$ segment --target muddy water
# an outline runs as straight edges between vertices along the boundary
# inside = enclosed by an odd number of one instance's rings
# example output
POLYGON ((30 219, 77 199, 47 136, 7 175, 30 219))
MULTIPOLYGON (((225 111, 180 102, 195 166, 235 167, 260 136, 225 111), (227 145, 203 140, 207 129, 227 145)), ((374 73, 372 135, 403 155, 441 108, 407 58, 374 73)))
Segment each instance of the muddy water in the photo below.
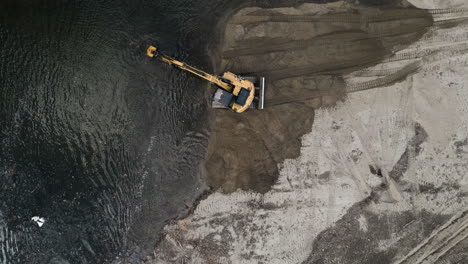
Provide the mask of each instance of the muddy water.
MULTIPOLYGON (((346 94, 343 75, 377 63, 417 40, 433 25, 432 15, 423 10, 397 5, 378 8, 352 5, 341 2, 321 8, 313 5, 304 5, 297 8, 276 8, 272 9, 248 8, 240 10, 227 22, 221 51, 223 58, 218 66, 221 71, 225 69, 236 72, 268 77, 265 110, 249 112, 241 116, 226 112, 217 112, 214 137, 210 144, 210 157, 207 163, 209 185, 230 192, 240 188, 246 190, 253 190, 265 193, 277 179, 279 170, 278 166, 284 159, 298 157, 301 144, 301 137, 311 129, 314 118, 314 109, 321 107, 331 107, 339 100, 345 100, 346 94)), ((404 77, 409 71, 397 73, 392 80, 404 77)))

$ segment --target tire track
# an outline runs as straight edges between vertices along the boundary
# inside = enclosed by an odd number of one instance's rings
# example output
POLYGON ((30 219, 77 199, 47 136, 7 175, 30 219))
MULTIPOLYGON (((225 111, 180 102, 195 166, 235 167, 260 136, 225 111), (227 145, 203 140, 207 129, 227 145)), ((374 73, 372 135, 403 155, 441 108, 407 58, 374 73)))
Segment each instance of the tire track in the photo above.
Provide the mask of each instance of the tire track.
MULTIPOLYGON (((288 68, 284 69, 277 69, 267 70, 253 73, 261 75, 269 76, 271 81, 276 81, 289 78, 298 77, 317 74, 328 74, 332 72, 337 72, 349 70, 350 71, 360 65, 355 65, 355 61, 351 60, 344 60, 340 62, 334 62, 326 63, 319 65, 302 65, 288 68)), ((365 57, 361 57, 361 65, 369 65, 377 62, 380 60, 376 54, 370 54, 365 57)))
MULTIPOLYGON (((388 86, 396 82, 405 78, 411 74, 415 73, 420 67, 421 63, 418 61, 409 64, 400 69, 393 73, 390 71, 396 71, 394 70, 389 69, 385 77, 380 78, 360 83, 352 83, 347 85, 345 89, 346 93, 350 93, 362 91, 377 88, 388 86)), ((381 73, 386 73, 386 71, 382 69, 381 73)))
POLYGON ((237 24, 251 24, 265 22, 325 22, 360 23, 385 22, 395 20, 400 20, 422 18, 426 18, 430 17, 428 11, 419 9, 403 10, 399 9, 397 10, 387 10, 385 14, 369 15, 359 13, 355 14, 351 14, 352 10, 347 13, 343 13, 320 15, 297 15, 269 14, 265 14, 253 12, 233 19, 230 23, 237 24))
POLYGON ((424 264, 435 263, 461 242, 468 238, 468 210, 464 210, 464 211, 455 215, 446 223, 436 230, 428 237, 401 259, 395 262, 394 264, 424 264))
POLYGON ((436 33, 436 31, 431 34, 427 34, 421 38, 420 42, 417 43, 424 43, 425 46, 432 45, 432 46, 443 45, 449 43, 453 46, 453 43, 467 43, 468 45, 468 31, 456 32, 446 32, 436 33))
POLYGON ((227 50, 223 52, 224 59, 230 59, 241 56, 255 55, 279 52, 289 52, 292 50, 301 50, 309 48, 316 48, 333 45, 340 40, 350 42, 373 40, 377 40, 386 38, 395 37, 422 32, 428 28, 424 23, 417 28, 410 27, 400 28, 397 30, 391 30, 383 32, 378 31, 376 32, 351 31, 337 32, 333 34, 324 35, 309 39, 295 40, 285 38, 281 39, 277 38, 263 38, 254 42, 250 40, 243 43, 239 43, 236 48, 227 50))
POLYGON ((230 59, 235 57, 251 55, 256 55, 277 52, 289 52, 292 50, 297 50, 309 48, 329 46, 330 45, 336 45, 337 39, 341 40, 354 41, 364 40, 369 38, 362 32, 353 31, 349 32, 341 32, 333 34, 329 34, 310 39, 296 40, 285 38, 263 38, 253 44, 251 40, 244 43, 240 43, 237 48, 224 51, 223 55, 225 59, 230 59))
MULTIPOLYGON (((374 73, 377 75, 387 75, 384 77, 360 83, 351 83, 347 85, 346 90, 347 93, 357 92, 390 85, 399 80, 417 71, 421 67, 427 68, 436 62, 454 55, 464 55, 468 50, 468 42, 457 43, 456 44, 450 44, 445 46, 405 52, 396 55, 382 62, 386 63, 407 60, 412 60, 414 59, 419 60, 405 66, 399 70, 395 69, 371 70, 366 70, 357 73, 357 76, 365 77, 366 76, 371 77, 370 74, 374 73)), ((464 39, 461 35, 459 39, 464 39)), ((448 36, 451 34, 443 34, 448 36)))
POLYGON ((378 69, 380 70, 374 69, 366 69, 362 70, 352 73, 352 77, 370 77, 383 76, 387 76, 390 74, 394 74, 401 70, 401 68, 389 68, 387 69, 378 69))
POLYGON ((452 14, 463 13, 468 12, 468 8, 449 8, 447 9, 426 9, 426 11, 432 15, 448 15, 452 14))
POLYGON ((442 29, 455 27, 460 25, 461 23, 462 25, 468 22, 468 13, 467 16, 457 17, 445 19, 438 20, 434 20, 433 27, 435 29, 442 29))
POLYGON ((448 52, 452 52, 455 54, 466 51, 468 48, 468 42, 464 42, 462 43, 449 43, 440 46, 427 48, 422 49, 418 47, 411 49, 407 51, 397 53, 390 57, 382 61, 382 63, 396 62, 398 61, 411 60, 425 58, 428 56, 431 56, 441 51, 448 52))

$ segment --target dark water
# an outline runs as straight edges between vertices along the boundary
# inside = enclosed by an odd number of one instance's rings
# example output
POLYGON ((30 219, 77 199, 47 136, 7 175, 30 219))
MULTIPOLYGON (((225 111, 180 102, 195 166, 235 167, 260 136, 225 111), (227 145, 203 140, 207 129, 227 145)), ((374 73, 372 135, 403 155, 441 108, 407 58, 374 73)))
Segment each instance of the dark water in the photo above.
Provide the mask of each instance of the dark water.
POLYGON ((1 3, 0 44, 0 109, 1 113, 0 128, 0 263, 66 263, 99 263, 113 261, 118 255, 127 256, 137 261, 156 240, 159 229, 165 220, 176 217, 199 192, 200 185, 196 176, 199 163, 204 156, 208 136, 206 122, 207 110, 203 82, 161 64, 150 62, 143 53, 148 44, 157 44, 168 53, 204 67, 209 66, 206 62, 190 54, 195 53, 203 57, 202 40, 195 35, 202 25, 199 20, 200 7, 189 1, 10 1, 1 3), (29 220, 33 215, 47 218, 46 224, 40 229, 29 220))
POLYGON ((197 177, 199 164, 204 158, 208 137, 208 112, 204 82, 164 65, 150 61, 143 54, 148 44, 157 44, 164 52, 210 71, 208 45, 216 36, 216 23, 231 10, 242 5, 270 5, 289 1, 167 0, 83 0, 79 1, 63 0, 1 0, 0 8, 0 263, 140 263, 151 250, 165 221, 181 215, 204 188, 197 177), (29 220, 34 216, 46 217, 47 222, 41 229, 29 220))

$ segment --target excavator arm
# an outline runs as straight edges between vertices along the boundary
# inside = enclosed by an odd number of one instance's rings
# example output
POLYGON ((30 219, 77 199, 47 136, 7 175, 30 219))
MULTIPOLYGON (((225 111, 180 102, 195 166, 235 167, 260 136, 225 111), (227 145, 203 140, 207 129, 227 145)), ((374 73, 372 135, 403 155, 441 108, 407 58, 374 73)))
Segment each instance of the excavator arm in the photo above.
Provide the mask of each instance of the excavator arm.
POLYGON ((158 52, 157 48, 153 46, 150 46, 147 51, 147 56, 154 58, 158 58, 162 61, 171 65, 173 65, 185 71, 187 71, 204 79, 220 87, 229 92, 232 92, 234 86, 222 80, 218 77, 207 73, 189 65, 185 63, 178 61, 171 57, 158 52))

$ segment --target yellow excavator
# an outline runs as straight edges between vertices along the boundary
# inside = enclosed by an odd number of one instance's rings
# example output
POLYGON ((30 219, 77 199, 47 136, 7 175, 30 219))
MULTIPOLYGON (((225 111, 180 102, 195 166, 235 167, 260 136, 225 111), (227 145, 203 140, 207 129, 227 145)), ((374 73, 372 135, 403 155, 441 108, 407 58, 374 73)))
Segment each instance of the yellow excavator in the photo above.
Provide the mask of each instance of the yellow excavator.
POLYGON ((217 89, 211 97, 213 101, 212 107, 217 108, 228 108, 240 114, 250 108, 263 109, 264 101, 264 94, 265 80, 263 77, 259 78, 253 77, 241 77, 230 72, 224 73, 222 77, 212 75, 200 70, 185 63, 178 61, 173 58, 159 52, 157 48, 151 45, 147 50, 147 56, 153 58, 157 58, 164 62, 174 66, 182 70, 187 71, 208 81, 216 85, 217 89), (256 88, 255 83, 259 83, 256 88))

